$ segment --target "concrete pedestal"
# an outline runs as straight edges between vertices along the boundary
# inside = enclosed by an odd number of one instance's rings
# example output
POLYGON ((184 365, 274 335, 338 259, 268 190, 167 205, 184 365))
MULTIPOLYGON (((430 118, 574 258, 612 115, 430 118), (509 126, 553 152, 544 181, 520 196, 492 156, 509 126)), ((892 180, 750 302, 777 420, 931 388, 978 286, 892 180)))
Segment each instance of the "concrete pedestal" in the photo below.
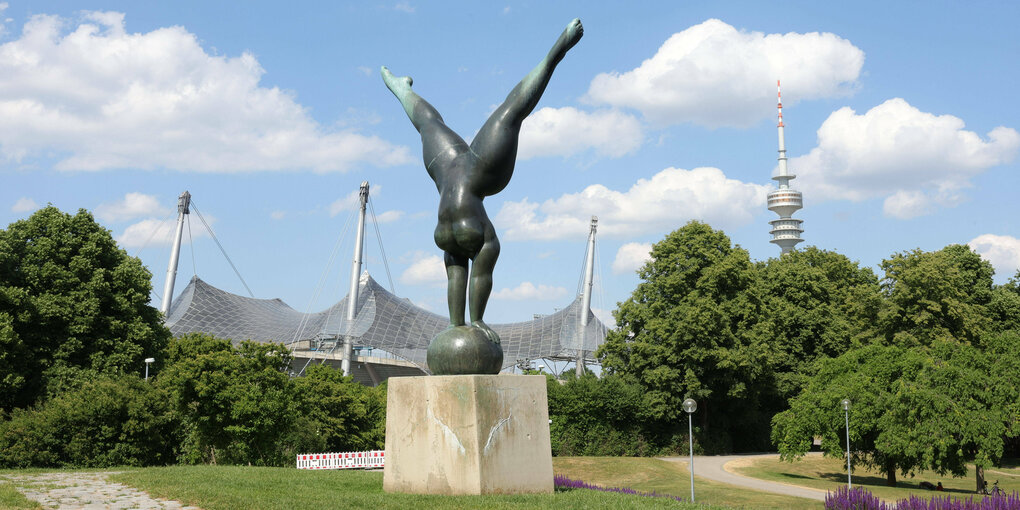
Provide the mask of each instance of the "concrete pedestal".
POLYGON ((384 490, 388 492, 435 494, 553 493, 553 476, 549 430, 546 380, 545 376, 495 375, 456 375, 452 376, 402 377, 389 379, 386 428, 386 459, 384 471, 384 490))

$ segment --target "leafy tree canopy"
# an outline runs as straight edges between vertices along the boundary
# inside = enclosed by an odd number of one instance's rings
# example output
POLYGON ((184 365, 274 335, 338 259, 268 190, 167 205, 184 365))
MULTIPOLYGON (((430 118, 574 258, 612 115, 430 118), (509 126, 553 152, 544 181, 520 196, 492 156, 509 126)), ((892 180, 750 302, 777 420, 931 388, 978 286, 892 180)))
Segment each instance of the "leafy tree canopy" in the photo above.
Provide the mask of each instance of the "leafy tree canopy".
MULTIPOLYGON (((844 410, 839 406, 843 397, 851 400, 849 431, 854 463, 875 467, 887 474, 889 485, 895 485, 897 470, 904 474, 927 469, 961 476, 966 473, 966 464, 970 459, 983 468, 1001 459, 1004 438, 1009 432, 1011 417, 1001 402, 1012 389, 993 382, 988 375, 1006 367, 994 368, 1003 361, 970 345, 950 340, 936 340, 929 346, 868 345, 851 351, 837 358, 822 360, 818 371, 801 394, 790 402, 791 408, 774 416, 772 436, 783 457, 789 459, 802 455, 810 448, 811 437, 822 436, 822 448, 830 455, 841 456, 845 454, 844 410)), ((1016 353, 1008 363, 1016 367, 1016 353)))
POLYGON ((785 408, 787 400, 798 393, 813 369, 812 364, 816 359, 839 356, 853 346, 867 341, 874 333, 874 323, 882 303, 882 296, 877 278, 869 268, 863 268, 843 255, 809 246, 804 251, 794 251, 758 265, 761 272, 758 292, 762 294, 763 309, 754 329, 761 342, 770 346, 769 362, 776 379, 780 408, 785 408))
POLYGON ((145 357, 158 357, 169 336, 158 311, 148 305, 151 275, 138 260, 117 247, 109 231, 97 224, 89 213, 83 210, 72 216, 50 206, 0 231, 0 409, 30 406, 49 388, 75 378, 78 373, 115 374, 140 371, 145 357))
POLYGON ((878 321, 887 341, 905 346, 930 345, 935 339, 951 339, 973 343, 979 340, 982 333, 992 327, 987 306, 994 299, 991 264, 965 245, 951 245, 938 251, 928 252, 917 250, 895 254, 881 264, 886 276, 882 283, 886 299, 878 321))
POLYGON ((765 371, 765 349, 750 342, 747 333, 760 309, 760 302, 746 290, 754 284, 755 272, 746 250, 733 246, 725 234, 699 222, 690 222, 651 247, 651 260, 638 272, 642 280, 628 300, 620 304, 615 314, 618 328, 608 334, 606 343, 599 351, 605 370, 634 379, 645 389, 644 403, 651 417, 679 424, 686 419, 680 403, 688 396, 698 400, 703 429, 717 428, 725 442, 730 424, 753 423, 759 386, 756 381, 765 371))
POLYGON ((277 444, 289 431, 297 413, 287 369, 290 363, 290 352, 280 344, 264 344, 245 341, 235 347, 228 341, 201 334, 190 334, 172 340, 169 349, 171 359, 157 379, 159 386, 167 392, 186 434, 182 457, 185 462, 246 463, 261 465, 279 465, 281 452, 277 444))

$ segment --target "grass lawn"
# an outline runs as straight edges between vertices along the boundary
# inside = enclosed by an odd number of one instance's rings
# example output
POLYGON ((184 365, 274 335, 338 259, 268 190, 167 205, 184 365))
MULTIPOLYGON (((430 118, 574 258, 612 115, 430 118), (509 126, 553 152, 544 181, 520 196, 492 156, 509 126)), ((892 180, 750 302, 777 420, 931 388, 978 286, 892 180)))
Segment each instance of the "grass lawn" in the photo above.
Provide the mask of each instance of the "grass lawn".
MULTIPOLYGON (((671 494, 687 498, 690 494, 690 474, 685 464, 648 458, 610 457, 557 457, 553 459, 555 473, 603 486, 628 487, 639 491, 671 494)), ((695 502, 734 508, 792 510, 823 508, 822 502, 736 487, 708 480, 695 476, 695 502)))
POLYGON ((0 510, 41 509, 40 505, 34 502, 29 500, 16 489, 10 482, 0 481, 0 510))
POLYGON ((614 509, 705 509, 709 508, 680 503, 670 499, 641 497, 584 490, 559 491, 550 495, 464 496, 428 496, 384 493, 382 489, 382 471, 309 471, 290 468, 265 468, 230 466, 176 466, 135 470, 111 476, 111 480, 142 489, 157 497, 176 500, 208 510, 283 509, 290 510, 332 508, 385 510, 390 509, 543 509, 554 508, 558 510, 599 508, 614 509))
MULTIPOLYGON (((808 456, 792 463, 773 458, 758 459, 735 465, 729 465, 735 472, 755 478, 830 490, 846 485, 847 480, 845 460, 816 456, 808 456)), ((965 498, 974 494, 975 482, 972 465, 967 476, 962 478, 938 475, 932 472, 924 472, 907 478, 897 472, 897 487, 886 487, 886 478, 881 472, 854 467, 853 484, 862 486, 881 498, 891 501, 906 498, 913 494, 922 497, 930 497, 936 493, 919 488, 919 482, 926 481, 935 484, 941 481, 948 494, 965 498)), ((985 469, 990 486, 997 479, 1001 488, 1008 492, 1020 489, 1020 471, 1014 462, 1003 462, 1006 467, 985 469)))

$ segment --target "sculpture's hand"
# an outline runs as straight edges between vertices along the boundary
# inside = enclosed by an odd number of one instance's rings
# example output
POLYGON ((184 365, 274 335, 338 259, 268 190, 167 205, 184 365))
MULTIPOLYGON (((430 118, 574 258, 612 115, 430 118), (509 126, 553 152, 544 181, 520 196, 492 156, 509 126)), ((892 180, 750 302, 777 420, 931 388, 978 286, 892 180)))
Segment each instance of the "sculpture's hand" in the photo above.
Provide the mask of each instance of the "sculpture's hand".
POLYGON ((496 332, 481 320, 477 320, 472 322, 472 326, 476 328, 481 329, 489 340, 496 344, 500 344, 500 339, 496 332))

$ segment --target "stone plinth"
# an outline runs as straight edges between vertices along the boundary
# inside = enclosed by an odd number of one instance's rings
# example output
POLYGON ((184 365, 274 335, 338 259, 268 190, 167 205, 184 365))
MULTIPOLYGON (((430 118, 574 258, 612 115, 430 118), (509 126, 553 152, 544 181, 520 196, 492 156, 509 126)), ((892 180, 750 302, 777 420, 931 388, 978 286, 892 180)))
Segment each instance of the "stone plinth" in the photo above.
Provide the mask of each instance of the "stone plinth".
POLYGON ((386 459, 384 471, 384 490, 388 492, 435 494, 553 493, 553 476, 548 418, 546 380, 545 376, 495 375, 457 375, 452 376, 401 377, 389 379, 386 427, 386 459))

